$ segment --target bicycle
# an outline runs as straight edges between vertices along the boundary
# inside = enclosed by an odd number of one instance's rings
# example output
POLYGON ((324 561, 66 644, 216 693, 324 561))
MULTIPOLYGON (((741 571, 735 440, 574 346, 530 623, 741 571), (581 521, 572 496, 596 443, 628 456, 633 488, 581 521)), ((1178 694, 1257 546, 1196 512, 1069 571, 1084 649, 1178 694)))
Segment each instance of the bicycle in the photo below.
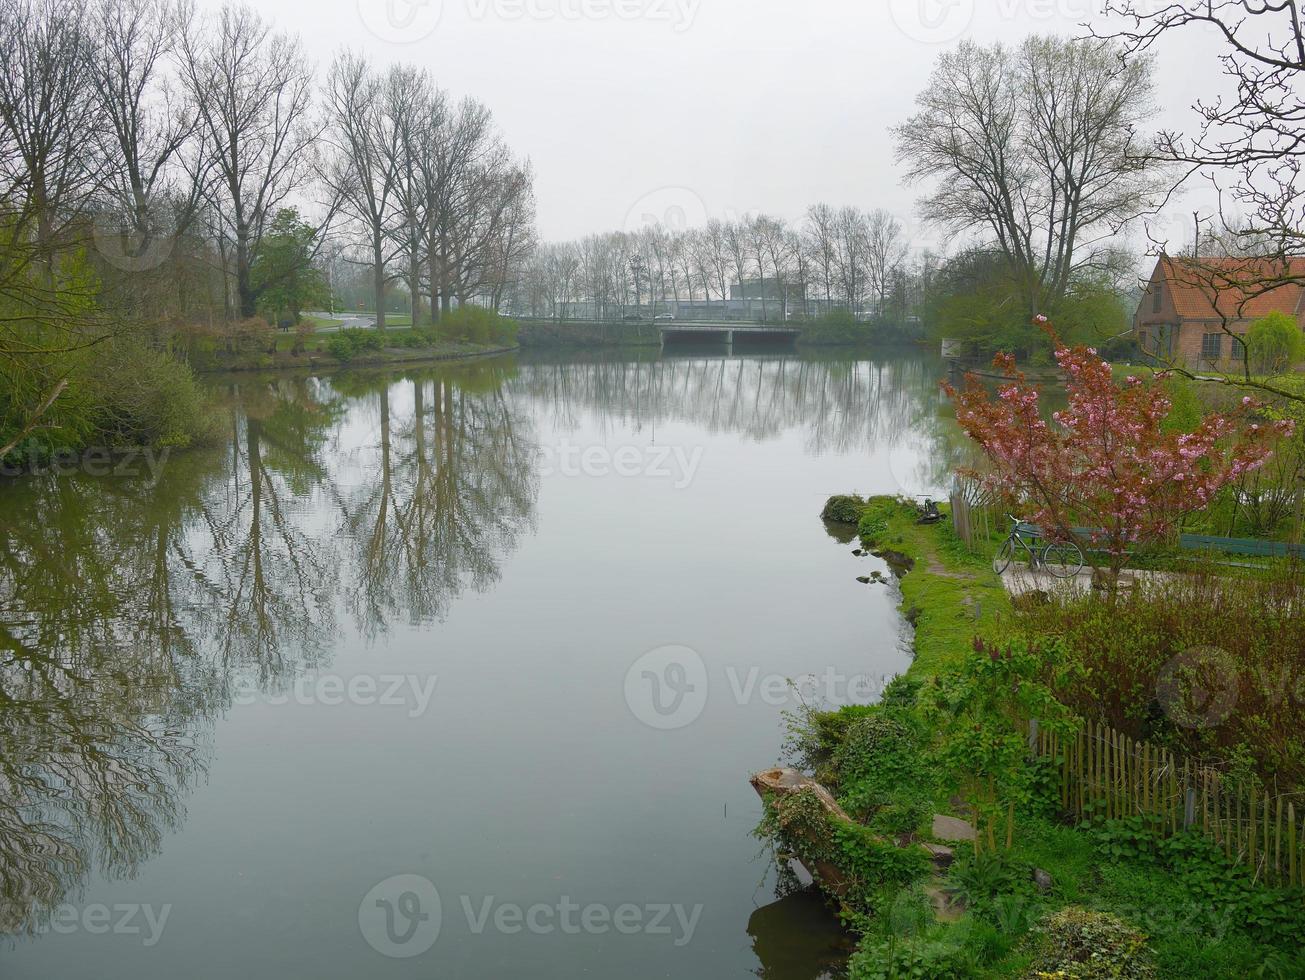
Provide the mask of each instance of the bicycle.
POLYGON ((1031 527, 1012 515, 1007 515, 1013 524, 1011 530, 998 552, 994 561, 995 570, 1000 574, 1010 566, 1017 547, 1022 547, 1028 556, 1030 569, 1035 569, 1040 565, 1054 578, 1072 578, 1080 572, 1084 565, 1084 558, 1080 548, 1073 542, 1063 543, 1051 542, 1041 549, 1041 555, 1035 545, 1040 536, 1035 528, 1031 527))

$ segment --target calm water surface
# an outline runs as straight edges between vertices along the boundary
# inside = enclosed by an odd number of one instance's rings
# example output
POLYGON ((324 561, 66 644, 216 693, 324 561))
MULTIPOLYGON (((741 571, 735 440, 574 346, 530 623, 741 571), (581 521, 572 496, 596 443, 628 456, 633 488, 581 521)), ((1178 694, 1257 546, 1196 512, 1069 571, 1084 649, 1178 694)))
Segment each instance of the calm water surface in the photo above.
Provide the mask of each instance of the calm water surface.
POLYGON ((854 580, 886 566, 832 537, 816 516, 830 492, 928 491, 949 444, 934 360, 703 354, 653 358, 516 360, 293 380, 246 378, 217 384, 226 445, 169 457, 156 474, 32 478, 0 486, 0 973, 5 978, 685 977, 790 980, 836 974, 844 939, 818 898, 789 888, 751 833, 761 812, 746 775, 780 759, 792 678, 810 701, 866 700, 909 659, 891 591, 854 580))

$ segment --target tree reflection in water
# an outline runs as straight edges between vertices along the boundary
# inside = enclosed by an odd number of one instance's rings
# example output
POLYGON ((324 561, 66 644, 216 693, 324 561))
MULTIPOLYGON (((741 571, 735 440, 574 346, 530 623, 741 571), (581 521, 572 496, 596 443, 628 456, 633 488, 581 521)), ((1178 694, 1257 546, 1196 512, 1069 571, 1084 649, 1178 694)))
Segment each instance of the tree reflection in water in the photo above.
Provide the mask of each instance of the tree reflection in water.
MULTIPOLYGON (((131 876, 184 817, 183 801, 210 758, 212 728, 246 677, 270 694, 327 665, 347 623, 368 639, 381 637, 389 623, 439 621, 461 593, 492 588, 523 534, 531 532, 539 489, 539 427, 566 432, 585 426, 622 433, 670 420, 760 441, 797 431, 808 453, 876 453, 910 432, 922 433, 929 471, 949 468, 961 441, 952 437, 934 363, 771 356, 496 361, 387 374, 350 373, 326 379, 239 380, 218 388, 228 438, 224 448, 173 454, 156 481, 75 474, 0 485, 0 932, 33 931, 92 875, 131 876)), ((759 913, 752 929, 762 963, 772 958, 770 916, 759 913)))
POLYGON ((363 634, 373 637, 398 616, 416 622, 442 619, 451 600, 466 590, 484 591, 498 580, 500 556, 514 551, 521 532, 531 529, 538 486, 535 445, 530 414, 504 397, 505 365, 495 362, 468 367, 455 376, 432 370, 413 372, 397 384, 375 388, 360 395, 376 414, 376 430, 370 445, 361 446, 360 466, 370 476, 342 496, 343 529, 356 579, 346 598, 363 634))
POLYGON ((230 706, 236 684, 251 676, 269 694, 326 663, 338 632, 336 618, 342 591, 365 632, 376 633, 390 617, 436 618, 461 590, 484 588, 498 579, 498 562, 530 525, 537 485, 527 425, 502 394, 503 368, 426 372, 393 384, 386 378, 241 382, 221 390, 231 436, 225 450, 173 454, 157 480, 71 475, 22 481, 0 488, 0 863, 0 933, 33 932, 92 872, 129 878, 159 848, 163 834, 181 821, 186 790, 204 770, 213 720, 230 706), (346 419, 365 405, 376 405, 381 415, 378 465, 353 487, 341 480, 341 460, 370 447, 347 445, 346 419), (414 411, 392 420, 390 402, 410 390, 414 411))

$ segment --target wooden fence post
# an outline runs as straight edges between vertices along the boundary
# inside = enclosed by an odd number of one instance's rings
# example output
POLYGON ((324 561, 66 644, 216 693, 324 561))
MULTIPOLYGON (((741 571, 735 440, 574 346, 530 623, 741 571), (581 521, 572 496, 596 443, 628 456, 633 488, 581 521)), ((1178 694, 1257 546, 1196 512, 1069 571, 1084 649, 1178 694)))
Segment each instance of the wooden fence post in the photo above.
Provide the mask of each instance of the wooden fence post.
POLYGON ((1300 883, 1301 879, 1298 879, 1297 852, 1297 833, 1295 817, 1294 804, 1289 802, 1287 808, 1288 836, 1288 885, 1294 885, 1300 883))

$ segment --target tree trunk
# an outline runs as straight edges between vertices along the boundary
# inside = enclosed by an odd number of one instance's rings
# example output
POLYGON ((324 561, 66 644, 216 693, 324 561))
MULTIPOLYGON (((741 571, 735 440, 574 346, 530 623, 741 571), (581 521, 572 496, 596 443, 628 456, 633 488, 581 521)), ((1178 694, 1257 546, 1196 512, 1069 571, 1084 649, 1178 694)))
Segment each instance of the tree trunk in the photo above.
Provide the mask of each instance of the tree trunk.
POLYGON ((243 224, 237 227, 236 258, 237 298, 240 318, 248 319, 256 316, 256 296, 252 281, 251 260, 248 229, 243 224))
POLYGON ((383 333, 386 327, 385 316, 385 275, 382 230, 378 223, 373 228, 373 284, 376 319, 376 327, 378 331, 383 333))

